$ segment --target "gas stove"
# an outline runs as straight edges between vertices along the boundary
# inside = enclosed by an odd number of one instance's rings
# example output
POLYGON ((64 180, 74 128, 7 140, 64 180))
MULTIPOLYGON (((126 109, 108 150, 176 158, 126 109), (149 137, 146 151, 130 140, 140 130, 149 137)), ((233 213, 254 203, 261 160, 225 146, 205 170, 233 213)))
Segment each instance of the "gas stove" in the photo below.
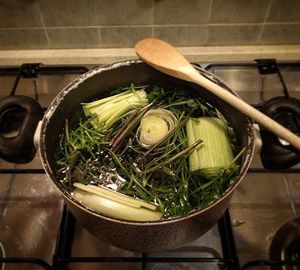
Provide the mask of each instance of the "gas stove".
MULTIPOLYGON (((36 154, 31 162, 26 164, 17 164, 0 160, 0 255, 1 269, 154 269, 193 269, 299 269, 299 241, 299 235, 300 197, 300 178, 299 153, 292 153, 287 146, 284 153, 270 146, 266 148, 262 147, 261 154, 256 154, 247 175, 236 191, 229 209, 214 228, 198 239, 178 249, 156 253, 138 253, 119 249, 102 242, 89 233, 78 224, 63 202, 58 192, 47 178, 40 162, 39 153, 36 154), (277 159, 284 154, 285 160, 277 159)), ((300 62, 277 62, 271 59, 262 59, 251 62, 243 63, 205 63, 199 65, 219 76, 246 101, 256 107, 263 110, 268 102, 276 97, 300 99, 300 62)), ((90 66, 45 66, 41 64, 25 64, 20 67, 0 67, 0 98, 14 94, 30 96, 38 101, 44 111, 57 93, 78 76, 93 67, 90 66)), ((291 114, 291 110, 277 110, 271 116, 295 132, 299 132, 299 118, 291 114)), ((273 142, 266 134, 262 136, 265 145, 273 142)))

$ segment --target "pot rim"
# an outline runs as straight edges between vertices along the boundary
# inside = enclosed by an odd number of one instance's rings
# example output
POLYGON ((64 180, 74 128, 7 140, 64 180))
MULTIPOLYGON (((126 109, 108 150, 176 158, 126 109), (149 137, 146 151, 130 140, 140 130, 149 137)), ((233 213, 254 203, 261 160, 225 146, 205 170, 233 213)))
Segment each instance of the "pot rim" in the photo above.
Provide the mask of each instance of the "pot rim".
MULTIPOLYGON (((130 221, 113 218, 100 214, 91 210, 72 197, 70 193, 65 190, 63 190, 59 184, 59 180, 57 179, 48 162, 45 146, 46 129, 49 122, 56 109, 67 94, 79 86, 84 81, 95 75, 124 66, 135 64, 145 63, 138 59, 130 59, 94 67, 89 71, 81 75, 64 87, 52 101, 44 115, 41 126, 41 135, 39 141, 39 150, 42 163, 44 169, 51 180, 60 193, 66 200, 82 210, 99 218, 105 219, 107 221, 113 222, 126 225, 143 226, 149 226, 176 223, 202 214, 219 204, 234 192, 234 191, 246 174, 253 157, 255 144, 254 141, 254 131, 253 122, 249 117, 245 116, 245 119, 247 123, 247 134, 249 143, 247 147, 246 157, 243 163, 237 180, 227 188, 225 192, 223 192, 221 196, 212 201, 204 208, 193 211, 186 215, 178 217, 156 221, 148 221, 144 222, 138 221, 130 221)), ((194 67, 209 79, 221 84, 227 90, 239 97, 239 95, 227 85, 224 81, 213 74, 197 66, 194 67)))

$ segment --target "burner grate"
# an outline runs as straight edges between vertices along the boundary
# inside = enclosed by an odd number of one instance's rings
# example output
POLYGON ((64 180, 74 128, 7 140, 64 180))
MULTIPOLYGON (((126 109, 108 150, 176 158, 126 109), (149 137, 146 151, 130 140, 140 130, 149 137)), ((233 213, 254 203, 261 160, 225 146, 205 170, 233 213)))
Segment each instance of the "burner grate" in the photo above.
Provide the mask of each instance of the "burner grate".
MULTIPOLYGON (((147 269, 150 263, 180 263, 184 262, 189 263, 199 263, 224 269, 240 270, 249 269, 258 269, 263 266, 273 267, 276 266, 283 269, 283 266, 300 266, 299 260, 287 260, 283 261, 265 260, 255 260, 247 262, 240 266, 239 258, 236 247, 229 211, 227 210, 223 217, 218 221, 218 229, 223 252, 222 256, 217 258, 194 257, 160 257, 158 256, 152 257, 147 253, 142 253, 141 256, 129 256, 115 257, 111 256, 95 257, 72 256, 72 243, 74 238, 76 221, 66 205, 64 207, 52 262, 51 264, 39 258, 29 257, 10 257, 0 258, 0 262, 9 265, 34 265, 42 269, 51 270, 59 270, 70 269, 70 265, 83 263, 98 264, 106 263, 119 264, 126 264, 130 263, 139 264, 143 270, 147 269)), ((65 73, 81 73, 87 70, 85 67, 80 67, 78 72, 78 69, 74 67, 50 67, 38 65, 33 70, 33 77, 39 74, 65 73)), ((24 168, 0 168, 0 175, 9 174, 33 174, 44 175, 45 171, 41 168, 24 168)), ((234 66, 239 67, 252 67, 258 64, 254 62, 242 64, 240 63, 218 64, 212 64, 205 67, 209 70, 216 67, 230 67, 234 66)), ((20 68, 0 68, 0 75, 16 75, 21 74, 20 68)), ((282 173, 280 170, 270 171, 264 168, 250 168, 248 173, 253 174, 265 173, 270 174, 282 173)), ((287 174, 296 174, 300 173, 300 168, 291 168, 284 171, 287 174)), ((294 65, 300 67, 299 63, 282 63, 281 67, 294 65)), ((31 74, 30 71, 31 66, 26 66, 26 74, 31 74)), ((15 86, 14 93, 17 88, 17 83, 15 86)))

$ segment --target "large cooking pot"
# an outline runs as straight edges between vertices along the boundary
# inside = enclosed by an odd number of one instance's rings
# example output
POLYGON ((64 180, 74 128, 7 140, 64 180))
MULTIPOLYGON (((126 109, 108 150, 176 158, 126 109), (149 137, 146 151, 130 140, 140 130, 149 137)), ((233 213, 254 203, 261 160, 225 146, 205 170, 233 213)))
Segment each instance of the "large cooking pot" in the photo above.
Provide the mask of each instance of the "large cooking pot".
MULTIPOLYGON (((89 231, 100 239, 113 245, 122 248, 135 251, 155 251, 171 249, 178 247, 201 236, 216 224, 227 208, 234 191, 237 187, 246 173, 252 158, 254 147, 253 122, 237 110, 209 92, 197 85, 180 80, 161 73, 139 60, 129 60, 95 68, 78 78, 63 89, 53 101, 46 112, 42 121, 40 135, 40 153, 43 165, 48 175, 64 198, 69 208, 78 221, 89 231), (237 150, 246 149, 241 159, 240 171, 236 182, 230 186, 222 196, 211 203, 205 208, 182 217, 153 222, 134 222, 115 219, 98 214, 88 209, 69 194, 55 174, 55 150, 59 137, 62 132, 66 118, 71 120, 81 109, 81 104, 106 95, 112 90, 121 86, 127 86, 131 84, 145 84, 152 83, 169 86, 175 85, 197 95, 219 109, 231 124, 237 136, 237 150)), ((198 70, 204 75, 233 93, 222 81, 206 71, 198 70)))

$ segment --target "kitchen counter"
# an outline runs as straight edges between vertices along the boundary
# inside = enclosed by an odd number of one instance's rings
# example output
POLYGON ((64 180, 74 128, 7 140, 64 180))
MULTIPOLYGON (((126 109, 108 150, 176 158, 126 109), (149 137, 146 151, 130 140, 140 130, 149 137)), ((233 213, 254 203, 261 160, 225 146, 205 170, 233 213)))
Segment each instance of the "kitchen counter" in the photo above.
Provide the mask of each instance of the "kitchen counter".
MULTIPOLYGON (((114 49, 76 49, 42 50, 0 50, 0 65, 19 65, 23 63, 40 63, 53 65, 56 64, 89 64, 110 63, 127 59, 136 58, 136 56, 133 48, 119 48, 114 49)), ((212 62, 235 61, 251 61, 258 58, 274 58, 278 60, 292 61, 300 59, 300 45, 265 45, 263 46, 231 46, 187 47, 180 47, 179 50, 192 62, 212 62)))

